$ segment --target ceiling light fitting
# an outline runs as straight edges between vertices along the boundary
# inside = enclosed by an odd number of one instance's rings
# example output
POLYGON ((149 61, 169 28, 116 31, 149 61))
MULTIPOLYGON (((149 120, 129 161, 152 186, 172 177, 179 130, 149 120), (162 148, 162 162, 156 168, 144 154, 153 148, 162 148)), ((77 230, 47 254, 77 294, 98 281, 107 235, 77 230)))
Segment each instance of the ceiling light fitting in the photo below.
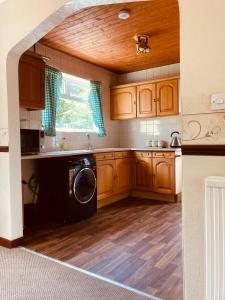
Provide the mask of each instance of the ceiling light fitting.
POLYGON ((136 48, 137 54, 146 54, 150 52, 150 47, 148 46, 149 36, 147 35, 137 35, 136 37, 135 35, 136 44, 136 48))
POLYGON ((130 16, 130 12, 127 10, 121 10, 120 12, 119 10, 118 17, 119 19, 124 20, 128 19, 130 16))

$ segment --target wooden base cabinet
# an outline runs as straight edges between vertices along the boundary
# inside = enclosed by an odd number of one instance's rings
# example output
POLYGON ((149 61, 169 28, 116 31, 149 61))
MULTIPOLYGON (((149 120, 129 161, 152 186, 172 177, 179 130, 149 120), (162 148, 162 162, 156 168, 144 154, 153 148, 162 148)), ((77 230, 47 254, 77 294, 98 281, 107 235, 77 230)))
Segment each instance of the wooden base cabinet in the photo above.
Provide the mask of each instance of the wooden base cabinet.
POLYGON ((152 159, 147 157, 136 157, 134 161, 134 174, 135 178, 134 183, 136 189, 152 191, 152 159))
POLYGON ((128 157, 123 157, 129 154, 125 152, 118 152, 118 156, 118 157, 122 158, 115 158, 117 157, 114 153, 96 154, 97 176, 97 199, 100 200, 108 198, 120 193, 122 193, 130 190, 132 185, 132 159, 128 157))
POLYGON ((175 194, 175 159, 169 158, 153 158, 153 191, 157 193, 170 194, 175 194))
POLYGON ((120 159, 116 159, 115 161, 116 165, 116 193, 121 193, 130 190, 132 185, 132 159, 130 158, 124 158, 120 159))
POLYGON ((103 160, 101 161, 97 161, 97 200, 101 200, 109 197, 114 195, 116 190, 116 175, 115 160, 103 160))
POLYGON ((101 153, 96 154, 97 176, 97 198, 100 204, 108 203, 112 203, 113 199, 117 201, 124 198, 124 194, 127 197, 134 192, 142 193, 142 196, 146 197, 148 195, 152 199, 158 199, 160 194, 160 200, 177 199, 177 195, 181 194, 181 157, 176 157, 174 152, 158 151, 159 152, 149 151, 134 151, 131 155, 131 151, 126 151, 122 152, 101 153))

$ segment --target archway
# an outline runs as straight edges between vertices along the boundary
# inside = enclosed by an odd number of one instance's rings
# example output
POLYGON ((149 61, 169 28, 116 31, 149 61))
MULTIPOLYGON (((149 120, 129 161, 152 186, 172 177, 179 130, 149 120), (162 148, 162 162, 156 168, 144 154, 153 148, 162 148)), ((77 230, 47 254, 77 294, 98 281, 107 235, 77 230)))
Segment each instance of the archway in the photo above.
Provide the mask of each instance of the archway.
MULTIPOLYGON (((9 151, 4 153, 4 156, 0 157, 0 162, 3 167, 3 172, 0 176, 2 180, 1 187, 1 193, 7 185, 7 189, 1 196, 3 200, 1 212, 0 211, 1 220, 7 219, 7 223, 0 222, 0 236, 8 240, 14 240, 22 236, 22 211, 21 190, 20 181, 21 183, 19 140, 19 117, 18 84, 18 78, 17 74, 18 62, 20 55, 44 35, 52 28, 62 20, 76 10, 92 5, 107 4, 123 2, 130 2, 129 1, 102 1, 98 0, 74 1, 57 0, 52 4, 47 6, 44 1, 33 1, 30 5, 26 0, 20 3, 21 8, 26 5, 26 12, 33 11, 32 7, 35 3, 37 8, 43 2, 43 6, 47 11, 42 11, 36 20, 32 20, 30 26, 26 27, 24 23, 24 29, 17 33, 15 39, 10 40, 8 44, 2 49, 1 64, 2 66, 0 75, 2 79, 1 98, 3 99, 1 115, 0 128, 5 129, 6 133, 5 146, 9 146, 9 151)), ((0 5, 5 5, 1 11, 2 15, 10 9, 13 1, 9 0, 0 5)), ((13 25, 16 26, 16 19, 13 25)), ((6 36, 3 35, 3 41, 6 36)))

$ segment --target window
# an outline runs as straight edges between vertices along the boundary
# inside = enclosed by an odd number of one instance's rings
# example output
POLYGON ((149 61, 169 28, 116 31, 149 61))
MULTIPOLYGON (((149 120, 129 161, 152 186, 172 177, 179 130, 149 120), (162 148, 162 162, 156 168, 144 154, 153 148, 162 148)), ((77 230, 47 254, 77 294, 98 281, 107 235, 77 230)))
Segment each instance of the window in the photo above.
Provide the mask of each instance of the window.
POLYGON ((90 91, 90 81, 77 77, 63 73, 62 76, 62 81, 61 92, 58 104, 56 115, 56 131, 71 131, 84 132, 82 131, 96 132, 98 131, 94 123, 93 116, 88 100, 89 95, 90 91))

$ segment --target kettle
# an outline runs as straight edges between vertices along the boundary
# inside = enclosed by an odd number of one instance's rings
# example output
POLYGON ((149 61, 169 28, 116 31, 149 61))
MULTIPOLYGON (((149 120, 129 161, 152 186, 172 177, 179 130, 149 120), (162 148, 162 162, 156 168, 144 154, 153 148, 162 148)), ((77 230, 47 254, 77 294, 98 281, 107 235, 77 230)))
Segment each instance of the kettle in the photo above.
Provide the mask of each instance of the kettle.
POLYGON ((181 147, 181 141, 179 136, 180 134, 180 132, 176 131, 175 131, 171 133, 171 139, 172 137, 171 141, 170 146, 172 148, 177 148, 181 147))

